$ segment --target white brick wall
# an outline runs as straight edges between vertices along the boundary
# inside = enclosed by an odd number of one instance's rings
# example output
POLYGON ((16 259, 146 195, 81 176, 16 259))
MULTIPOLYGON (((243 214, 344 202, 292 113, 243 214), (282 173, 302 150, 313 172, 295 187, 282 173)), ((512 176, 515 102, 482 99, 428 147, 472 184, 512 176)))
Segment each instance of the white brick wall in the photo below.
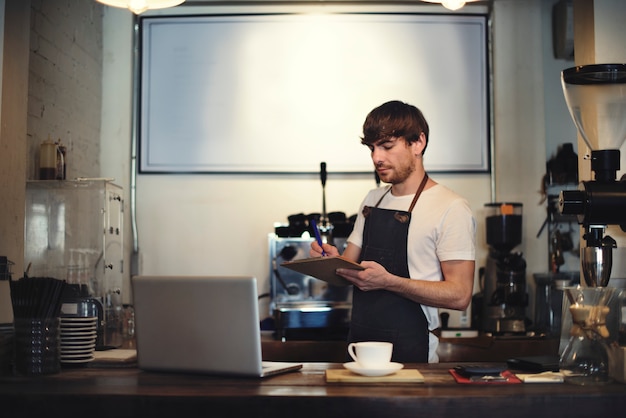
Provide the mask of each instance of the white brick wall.
POLYGON ((67 148, 67 178, 84 177, 97 177, 100 173, 99 159, 100 149, 100 124, 102 93, 102 26, 103 6, 93 0, 31 0, 31 15, 28 116, 27 136, 29 161, 26 174, 28 179, 39 179, 39 145, 49 136, 54 140, 60 139, 67 148))

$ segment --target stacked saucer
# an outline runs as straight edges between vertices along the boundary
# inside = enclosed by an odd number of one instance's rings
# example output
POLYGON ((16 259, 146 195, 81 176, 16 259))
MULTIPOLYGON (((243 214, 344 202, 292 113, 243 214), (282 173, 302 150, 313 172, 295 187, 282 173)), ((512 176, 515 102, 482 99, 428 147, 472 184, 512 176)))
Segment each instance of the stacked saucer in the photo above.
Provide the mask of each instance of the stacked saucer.
POLYGON ((63 365, 79 365, 87 363, 93 360, 96 343, 97 333, 97 325, 98 317, 60 317, 60 360, 63 365))

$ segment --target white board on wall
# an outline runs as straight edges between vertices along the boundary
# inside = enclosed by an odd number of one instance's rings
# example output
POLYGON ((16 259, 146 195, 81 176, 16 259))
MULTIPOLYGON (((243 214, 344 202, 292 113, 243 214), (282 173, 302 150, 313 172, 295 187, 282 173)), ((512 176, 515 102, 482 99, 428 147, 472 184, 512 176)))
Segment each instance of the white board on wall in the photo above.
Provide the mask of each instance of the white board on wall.
POLYGON ((424 161, 427 170, 433 172, 484 172, 489 170, 489 105, 487 19, 486 15, 372 14, 277 14, 145 17, 140 19, 141 48, 140 57, 139 168, 142 173, 318 173, 321 161, 327 162, 328 172, 360 173, 373 172, 368 149, 360 144, 361 128, 366 115, 373 108, 389 100, 401 100, 420 107, 430 125, 430 138, 424 161))

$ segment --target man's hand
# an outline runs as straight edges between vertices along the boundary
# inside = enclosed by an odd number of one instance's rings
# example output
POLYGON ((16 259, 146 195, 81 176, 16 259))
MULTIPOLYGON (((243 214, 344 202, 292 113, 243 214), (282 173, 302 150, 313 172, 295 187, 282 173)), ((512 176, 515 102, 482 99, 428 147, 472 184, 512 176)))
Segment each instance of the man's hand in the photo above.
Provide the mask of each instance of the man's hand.
POLYGON ((376 262, 372 261, 364 261, 360 263, 366 270, 342 269, 337 269, 337 274, 345 278, 353 284, 363 291, 368 291, 386 288, 392 276, 383 266, 376 262))
POLYGON ((337 248, 327 243, 323 243, 323 248, 314 240, 311 244, 311 248, 309 253, 310 257, 319 257, 323 256, 322 251, 326 253, 326 256, 338 256, 339 252, 337 248))

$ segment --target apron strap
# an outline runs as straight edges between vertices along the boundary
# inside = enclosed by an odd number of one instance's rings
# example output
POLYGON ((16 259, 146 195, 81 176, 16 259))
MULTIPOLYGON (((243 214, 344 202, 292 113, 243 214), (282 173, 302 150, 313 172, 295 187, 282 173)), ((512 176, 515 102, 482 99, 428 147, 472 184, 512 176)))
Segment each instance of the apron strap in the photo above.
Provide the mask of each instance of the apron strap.
POLYGON ((412 213, 414 207, 419 197, 424 189, 426 184, 428 180, 428 176, 427 173, 425 173, 420 185, 415 195, 408 211, 410 213, 412 213))
POLYGON ((381 197, 374 207, 376 207, 377 208, 385 196, 391 191, 392 187, 393 186, 389 186, 389 187, 381 197))
MULTIPOLYGON (((426 172, 425 174, 412 201, 412 202, 408 211, 410 213, 413 209, 427 182, 429 177, 428 176, 426 172)), ((391 191, 392 187, 390 186, 381 197, 374 207, 378 207, 381 202, 386 195, 391 191)))

